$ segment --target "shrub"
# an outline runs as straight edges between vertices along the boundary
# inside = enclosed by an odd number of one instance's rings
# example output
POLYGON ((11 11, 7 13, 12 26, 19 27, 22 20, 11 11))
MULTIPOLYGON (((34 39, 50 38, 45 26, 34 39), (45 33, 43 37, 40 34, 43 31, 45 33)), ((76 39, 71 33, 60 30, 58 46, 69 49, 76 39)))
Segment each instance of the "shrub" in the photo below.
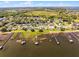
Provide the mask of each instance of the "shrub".
POLYGON ((42 28, 41 30, 40 28, 39 32, 43 32, 42 28))
POLYGON ((61 31, 65 31, 65 28, 61 28, 61 31))
POLYGON ((5 27, 0 30, 3 32, 7 32, 7 31, 6 27, 5 27))
POLYGON ((21 29, 27 31, 27 28, 24 27, 21 29))
POLYGON ((35 32, 35 30, 33 29, 30 30, 33 32, 35 32))

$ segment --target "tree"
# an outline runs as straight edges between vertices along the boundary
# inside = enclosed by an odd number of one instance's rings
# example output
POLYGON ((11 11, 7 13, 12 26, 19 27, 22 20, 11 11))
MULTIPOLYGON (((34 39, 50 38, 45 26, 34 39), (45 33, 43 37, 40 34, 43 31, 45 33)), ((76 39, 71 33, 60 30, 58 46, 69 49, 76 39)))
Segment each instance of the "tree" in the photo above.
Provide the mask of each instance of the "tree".
POLYGON ((41 30, 40 28, 39 32, 43 32, 42 28, 41 30))
POLYGON ((30 30, 33 32, 35 32, 35 30, 33 29, 30 30))
POLYGON ((25 27, 21 28, 26 31, 27 31, 27 28, 25 27))
POLYGON ((65 28, 61 28, 61 31, 65 31, 65 28))
POLYGON ((50 16, 47 18, 52 19, 56 18, 54 17, 56 16, 50 16))
POLYGON ((3 32, 6 32, 7 31, 6 27, 4 27, 0 30, 3 32))

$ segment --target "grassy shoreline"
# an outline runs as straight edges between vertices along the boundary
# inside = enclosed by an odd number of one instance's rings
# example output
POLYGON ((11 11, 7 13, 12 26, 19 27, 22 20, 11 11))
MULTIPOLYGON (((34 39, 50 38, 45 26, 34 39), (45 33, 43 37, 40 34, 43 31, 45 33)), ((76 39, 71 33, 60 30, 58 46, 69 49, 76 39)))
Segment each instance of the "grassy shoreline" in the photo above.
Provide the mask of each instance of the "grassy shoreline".
POLYGON ((63 33, 70 32, 79 32, 79 30, 72 30, 60 31, 52 31, 46 30, 43 32, 34 31, 36 32, 34 32, 21 30, 14 30, 16 31, 7 32, 0 32, 0 34, 4 34, 5 33, 5 34, 10 33, 16 33, 21 32, 32 33, 36 33, 37 32, 38 34, 42 33, 46 33, 44 32, 48 33, 56 33, 65 32, 63 33))
POLYGON ((16 38, 18 33, 20 32, 23 39, 27 40, 28 41, 31 39, 34 43, 35 41, 35 37, 38 36, 39 37, 41 35, 50 34, 48 35, 59 33, 64 33, 75 32, 79 32, 79 30, 75 30, 71 31, 73 30, 61 31, 53 31, 45 30, 42 32, 36 31, 34 32, 21 30, 15 30, 17 31, 5 32, 0 32, 0 34, 6 35, 10 33, 14 33, 12 37, 13 37, 14 40, 16 38))

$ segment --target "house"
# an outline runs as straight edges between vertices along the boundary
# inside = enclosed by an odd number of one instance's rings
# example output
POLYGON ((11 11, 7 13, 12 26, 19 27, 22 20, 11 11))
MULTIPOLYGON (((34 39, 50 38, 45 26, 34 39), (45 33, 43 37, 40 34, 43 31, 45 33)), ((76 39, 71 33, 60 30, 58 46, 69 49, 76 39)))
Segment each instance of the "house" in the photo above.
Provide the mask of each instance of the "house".
POLYGON ((0 20, 3 20, 5 18, 0 18, 0 20))
POLYGON ((72 26, 74 30, 75 30, 79 29, 79 22, 75 22, 75 24, 74 22, 72 26))
POLYGON ((55 26, 51 23, 48 25, 48 27, 50 30, 54 29, 55 26))

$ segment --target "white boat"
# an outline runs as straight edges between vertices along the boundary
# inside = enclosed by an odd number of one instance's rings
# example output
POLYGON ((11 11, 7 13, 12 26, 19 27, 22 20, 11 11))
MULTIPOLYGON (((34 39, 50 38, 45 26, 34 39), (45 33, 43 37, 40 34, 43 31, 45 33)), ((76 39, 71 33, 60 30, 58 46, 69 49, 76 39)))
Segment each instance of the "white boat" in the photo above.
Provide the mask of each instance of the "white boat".
POLYGON ((36 45, 37 45, 40 43, 38 42, 33 43, 36 45))
POLYGON ((0 50, 3 49, 3 46, 0 46, 0 50))
POLYGON ((73 43, 73 40, 68 40, 72 43, 73 43))
POLYGON ((61 42, 57 42, 57 45, 61 44, 59 43, 61 42))
POLYGON ((26 41, 22 41, 21 43, 22 45, 26 44, 26 41))

